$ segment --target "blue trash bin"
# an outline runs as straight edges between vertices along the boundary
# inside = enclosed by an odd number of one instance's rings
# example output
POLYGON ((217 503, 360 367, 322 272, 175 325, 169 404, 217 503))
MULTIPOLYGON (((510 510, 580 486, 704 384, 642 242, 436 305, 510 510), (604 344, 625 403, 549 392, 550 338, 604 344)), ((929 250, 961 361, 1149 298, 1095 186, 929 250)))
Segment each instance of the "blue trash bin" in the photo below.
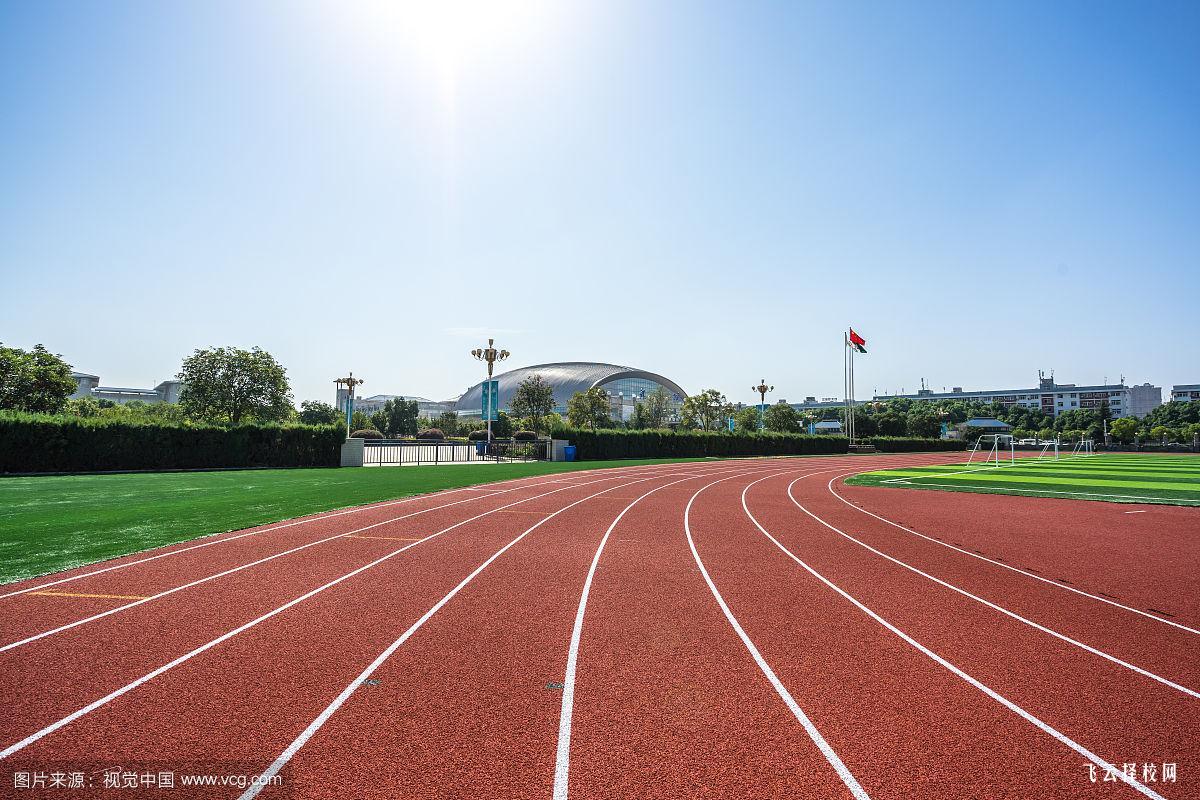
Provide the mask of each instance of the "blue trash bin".
POLYGON ((486 443, 483 441, 476 441, 476 452, 477 456, 482 457, 486 454, 486 443))
POLYGON ((564 460, 568 462, 572 462, 576 460, 576 446, 572 445, 565 445, 563 449, 564 460))

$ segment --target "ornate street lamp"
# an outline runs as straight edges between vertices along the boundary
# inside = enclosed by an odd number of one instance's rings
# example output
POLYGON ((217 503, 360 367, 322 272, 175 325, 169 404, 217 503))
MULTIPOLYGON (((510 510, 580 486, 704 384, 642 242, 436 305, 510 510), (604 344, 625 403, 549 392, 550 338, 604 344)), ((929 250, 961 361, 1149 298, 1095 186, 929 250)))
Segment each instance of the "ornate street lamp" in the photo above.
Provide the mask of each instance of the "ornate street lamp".
POLYGON ((347 438, 351 432, 355 387, 364 384, 365 380, 354 377, 351 371, 347 377, 336 379, 334 385, 341 386, 345 386, 348 392, 346 408, 347 438))
POLYGON ((770 391, 774 390, 775 386, 768 386, 765 382, 765 378, 762 378, 758 386, 752 387, 752 391, 760 393, 760 430, 765 429, 765 394, 770 391))
MULTIPOLYGON (((487 374, 489 383, 493 374, 494 363, 508 358, 512 354, 506 350, 497 350, 494 346, 494 339, 489 338, 487 348, 476 348, 471 351, 471 355, 476 359, 487 363, 487 374)), ((482 409, 487 419, 487 439, 490 444, 492 438, 491 429, 491 408, 482 409)), ((490 404, 495 405, 498 400, 498 396, 492 395, 490 404)))

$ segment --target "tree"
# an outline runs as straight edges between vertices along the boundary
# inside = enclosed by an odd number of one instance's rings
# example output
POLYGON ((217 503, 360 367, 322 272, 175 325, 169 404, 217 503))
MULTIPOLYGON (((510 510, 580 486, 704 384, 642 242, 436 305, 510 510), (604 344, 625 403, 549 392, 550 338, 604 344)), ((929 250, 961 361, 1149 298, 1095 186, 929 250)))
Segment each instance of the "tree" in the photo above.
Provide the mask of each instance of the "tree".
POLYGON ((665 426, 671 413, 671 395, 665 387, 659 386, 647 395, 645 404, 646 428, 661 428, 665 426))
POLYGON ((1150 431, 1150 436, 1154 439, 1164 444, 1176 438, 1176 433, 1172 428, 1162 425, 1156 425, 1150 431))
POLYGON ((0 408, 11 409, 33 413, 57 413, 63 409, 69 396, 76 391, 77 385, 72 376, 71 367, 60 356, 51 353, 38 343, 31 351, 0 346, 0 408))
POLYGON ((319 401, 305 401, 301 403, 301 408, 298 419, 302 424, 313 425, 339 425, 344 424, 344 414, 332 405, 319 401))
POLYGON ((912 409, 908 414, 906 424, 906 431, 909 436, 921 438, 935 438, 941 435, 941 421, 935 413, 925 408, 912 409))
POLYGON ((777 403, 767 408, 764 415, 766 429, 773 432, 790 433, 800 432, 802 428, 799 416, 795 409, 790 405, 783 403, 777 403))
POLYGON ((379 409, 369 416, 370 427, 378 431, 385 436, 389 436, 389 414, 383 409, 379 409))
POLYGON ((733 415, 733 407, 722 393, 715 389, 709 389, 697 394, 689 396, 683 403, 682 414, 684 428, 697 428, 707 431, 717 430, 725 428, 727 418, 733 415))
POLYGON ((198 349, 184 361, 177 378, 184 383, 180 396, 180 405, 189 417, 205 421, 238 424, 244 421, 272 422, 285 420, 293 409, 292 396, 285 369, 267 352, 257 347, 249 351, 231 347, 218 347, 205 350, 198 349))
POLYGON ((748 406, 734 413, 735 425, 736 431, 740 433, 757 433, 760 429, 761 417, 760 412, 757 406, 748 406))
POLYGON ((552 387, 537 373, 524 379, 517 387, 509 404, 510 411, 516 417, 529 419, 533 430, 540 433, 545 431, 543 418, 552 413, 555 405, 552 387))
POLYGON ((1136 435, 1138 428, 1138 424, 1137 419, 1126 417, 1113 420, 1109 426, 1109 432, 1112 438, 1121 443, 1128 443, 1132 441, 1136 435))
POLYGON ((578 392, 569 399, 567 406, 568 421, 571 426, 576 427, 593 429, 607 427, 611 422, 611 406, 607 393, 599 387, 594 387, 584 391, 578 392))
POLYGON ((441 430, 448 436, 456 436, 459 432, 459 422, 457 413, 453 411, 447 411, 439 415, 436 419, 432 420, 430 426, 441 430))
POLYGON ((405 436, 415 436, 419 430, 418 422, 419 410, 418 403, 414 400, 406 400, 398 397, 386 401, 382 410, 386 418, 386 427, 379 429, 385 431, 387 435, 394 437, 405 436))
POLYGON ((633 429, 644 429, 648 427, 647 418, 646 405, 640 401, 636 401, 634 407, 631 418, 629 422, 629 427, 633 429))

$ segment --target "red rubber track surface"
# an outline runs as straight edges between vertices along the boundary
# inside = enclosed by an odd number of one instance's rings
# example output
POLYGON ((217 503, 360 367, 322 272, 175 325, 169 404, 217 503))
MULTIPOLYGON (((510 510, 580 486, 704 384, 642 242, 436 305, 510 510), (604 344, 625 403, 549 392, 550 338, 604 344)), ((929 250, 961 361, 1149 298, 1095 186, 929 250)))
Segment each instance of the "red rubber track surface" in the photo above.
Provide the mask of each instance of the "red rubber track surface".
MULTIPOLYGON (((796 557, 917 642, 1109 764, 1176 763, 1176 781, 1143 785, 1167 798, 1200 797, 1200 699, 1129 668, 1136 667, 1193 691, 1200 690, 1200 636, 921 539, 841 502, 827 484, 843 473, 896 465, 953 462, 961 453, 704 462, 532 478, 315 517, 302 524, 200 540, 2 588, 0 595, 84 574, 43 591, 140 597, 176 591, 0 652, 0 751, 18 747, 0 760, 0 797, 240 797, 237 777, 263 774, 284 751, 279 778, 261 797, 637 797, 851 797, 851 790, 760 668, 706 584, 684 532, 685 507, 698 558, 762 660, 869 797, 1139 797, 1135 786, 1090 779, 1085 757, 908 643, 801 567, 763 533, 743 508, 796 557), (165 790, 103 789, 99 770, 120 765, 128 771, 234 775, 234 786, 165 790), (91 788, 16 789, 13 772, 87 771, 91 788), (622 511, 599 556, 585 607, 573 676, 564 675, 585 581, 601 541, 622 511), (930 580, 934 577, 1130 665, 1124 667, 930 580), (564 735, 560 720, 567 678, 573 678, 572 722, 564 735), (356 678, 408 630, 408 637, 359 685, 356 678), (569 778, 556 785, 556 764, 569 743, 569 778), (873 552, 839 534, 820 520, 880 551, 873 552)), ((1134 606, 1165 612, 1196 628, 1199 510, 1151 507, 1152 514, 1120 515, 1131 507, 1092 502, 848 487, 835 480, 832 489, 864 509, 928 535, 1134 606)), ((0 598, 0 647, 134 601, 22 593, 0 598)))

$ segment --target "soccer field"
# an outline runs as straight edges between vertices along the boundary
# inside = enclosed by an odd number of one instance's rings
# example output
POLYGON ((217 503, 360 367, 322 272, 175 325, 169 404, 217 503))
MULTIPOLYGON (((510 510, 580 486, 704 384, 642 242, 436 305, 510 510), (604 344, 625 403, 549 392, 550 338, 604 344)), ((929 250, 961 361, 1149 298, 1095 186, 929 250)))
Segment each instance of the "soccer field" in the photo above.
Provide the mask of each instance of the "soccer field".
POLYGON ((1000 464, 948 464, 866 472, 848 479, 847 484, 1068 498, 1133 503, 1155 503, 1194 506, 1200 505, 1200 457, 1120 453, 1080 457, 1065 457, 1058 460, 1020 457, 1014 463, 1002 459, 1000 464))

